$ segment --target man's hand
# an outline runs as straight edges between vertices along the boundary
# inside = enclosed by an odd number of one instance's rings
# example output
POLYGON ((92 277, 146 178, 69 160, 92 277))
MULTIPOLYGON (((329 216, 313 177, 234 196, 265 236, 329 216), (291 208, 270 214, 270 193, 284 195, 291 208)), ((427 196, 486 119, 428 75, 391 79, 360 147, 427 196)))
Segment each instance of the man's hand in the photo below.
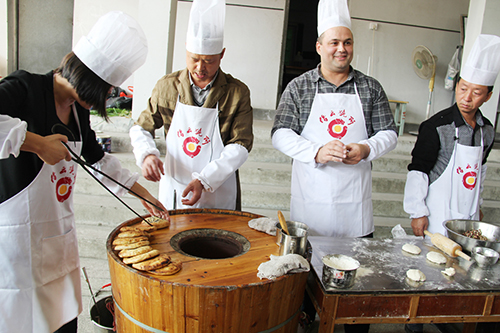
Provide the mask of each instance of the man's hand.
POLYGON ((370 148, 368 145, 364 144, 351 143, 347 145, 346 144, 347 152, 348 150, 346 158, 344 158, 342 162, 345 164, 353 165, 358 163, 363 159, 367 158, 370 152, 370 148))
POLYGON ((193 179, 186 187, 182 194, 182 197, 185 198, 192 191, 192 195, 191 199, 186 199, 182 199, 182 203, 189 206, 194 205, 201 197, 204 188, 201 182, 197 179, 193 179))
POLYGON ((336 162, 342 162, 343 159, 346 158, 347 150, 346 146, 342 142, 338 140, 332 140, 320 148, 314 160, 318 163, 324 164, 331 161, 336 162))
MULTIPOLYGON (((150 204, 144 200, 140 199, 141 203, 147 210, 151 214, 158 217, 168 220, 170 220, 167 209, 163 205, 160 201, 159 201, 146 190, 143 186, 137 182, 130 188, 133 192, 146 199, 155 205, 163 210, 163 212, 154 206, 150 204)), ((135 196, 131 191, 130 193, 135 196)))
POLYGON ((422 216, 424 217, 416 218, 412 219, 411 226, 413 230, 414 235, 417 236, 424 236, 424 230, 427 230, 429 224, 427 216, 422 216))
POLYGON ((164 175, 163 163, 161 161, 156 155, 152 154, 147 156, 146 157, 143 162, 142 167, 142 174, 146 180, 156 182, 160 181, 161 177, 161 175, 164 175))
POLYGON ((24 142, 20 149, 23 151, 31 152, 37 154, 41 160, 50 165, 54 165, 62 160, 71 161, 71 155, 66 147, 61 142, 67 143, 69 139, 65 136, 60 134, 49 135, 44 137, 31 132, 27 132, 24 142))

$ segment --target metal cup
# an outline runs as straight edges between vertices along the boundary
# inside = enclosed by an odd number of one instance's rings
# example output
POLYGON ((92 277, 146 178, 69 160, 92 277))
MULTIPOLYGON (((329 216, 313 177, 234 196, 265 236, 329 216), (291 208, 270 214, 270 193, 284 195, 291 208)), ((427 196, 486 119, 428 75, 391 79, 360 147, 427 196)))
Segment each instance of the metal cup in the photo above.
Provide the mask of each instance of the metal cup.
POLYGON ((292 228, 288 228, 290 235, 284 233, 282 229, 278 229, 277 232, 281 234, 280 237, 279 252, 280 256, 288 254, 299 254, 303 256, 305 255, 307 244, 307 230, 300 228, 292 228))
MULTIPOLYGON (((305 223, 293 221, 286 221, 287 227, 288 229, 295 228, 303 229, 307 232, 309 229, 309 228, 305 223)), ((276 231, 276 244, 279 246, 281 243, 281 235, 284 233, 280 232, 282 228, 280 223, 278 221, 276 224, 277 233, 276 231)))

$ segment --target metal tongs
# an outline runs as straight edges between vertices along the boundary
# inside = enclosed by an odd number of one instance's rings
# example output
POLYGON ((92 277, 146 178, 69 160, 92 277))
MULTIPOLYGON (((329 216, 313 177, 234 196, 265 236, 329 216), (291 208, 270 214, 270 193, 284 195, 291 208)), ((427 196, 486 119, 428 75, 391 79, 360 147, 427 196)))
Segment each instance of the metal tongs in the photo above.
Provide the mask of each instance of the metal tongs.
POLYGON ((116 184, 125 189, 137 197, 145 201, 159 210, 164 212, 164 210, 143 197, 124 185, 114 179, 102 171, 97 169, 87 162, 83 160, 71 149, 69 147, 66 143, 61 141, 62 144, 66 147, 73 157, 72 156, 72 160, 79 164, 79 165, 111 194, 131 211, 144 221, 151 226, 153 225, 150 223, 139 214, 114 193, 104 184, 89 170, 86 168, 88 167, 104 176, 112 181, 116 184))

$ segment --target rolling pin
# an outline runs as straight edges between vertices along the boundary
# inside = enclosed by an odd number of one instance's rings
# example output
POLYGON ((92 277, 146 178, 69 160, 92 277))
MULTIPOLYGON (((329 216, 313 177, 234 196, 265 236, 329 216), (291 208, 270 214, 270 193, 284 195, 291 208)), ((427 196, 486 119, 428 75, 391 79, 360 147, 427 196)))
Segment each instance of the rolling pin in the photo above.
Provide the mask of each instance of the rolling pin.
POLYGON ((447 254, 453 257, 459 256, 469 261, 472 259, 462 251, 462 247, 458 244, 452 240, 439 233, 435 233, 433 234, 426 230, 423 230, 425 234, 430 237, 432 243, 438 248, 447 254))

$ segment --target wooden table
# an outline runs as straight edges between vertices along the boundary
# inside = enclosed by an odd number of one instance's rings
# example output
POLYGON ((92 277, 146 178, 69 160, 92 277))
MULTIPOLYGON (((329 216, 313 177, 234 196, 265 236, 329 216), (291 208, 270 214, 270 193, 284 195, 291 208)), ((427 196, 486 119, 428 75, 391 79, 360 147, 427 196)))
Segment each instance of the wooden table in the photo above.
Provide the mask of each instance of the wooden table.
POLYGON ((460 258, 448 258, 447 264, 435 265, 426 260, 426 254, 430 251, 442 252, 431 245, 430 241, 414 238, 410 240, 392 239, 379 240, 373 239, 345 239, 322 237, 308 237, 313 249, 312 264, 313 268, 308 278, 307 290, 320 317, 320 325, 319 332, 334 332, 334 324, 372 323, 445 323, 464 322, 464 332, 474 332, 476 322, 500 322, 500 263, 486 269, 482 269, 472 262, 468 262, 460 258), (349 255, 358 260, 361 265, 357 272, 355 283, 350 289, 338 289, 325 287, 321 279, 323 267, 321 259, 324 255, 335 253, 349 255), (406 270, 417 267, 426 275, 427 281, 418 284, 412 283, 406 279, 406 270), (422 248, 422 253, 418 256, 407 254, 400 249, 407 241, 422 248), (454 267, 457 274, 452 278, 447 278, 441 272, 446 267, 454 267))

